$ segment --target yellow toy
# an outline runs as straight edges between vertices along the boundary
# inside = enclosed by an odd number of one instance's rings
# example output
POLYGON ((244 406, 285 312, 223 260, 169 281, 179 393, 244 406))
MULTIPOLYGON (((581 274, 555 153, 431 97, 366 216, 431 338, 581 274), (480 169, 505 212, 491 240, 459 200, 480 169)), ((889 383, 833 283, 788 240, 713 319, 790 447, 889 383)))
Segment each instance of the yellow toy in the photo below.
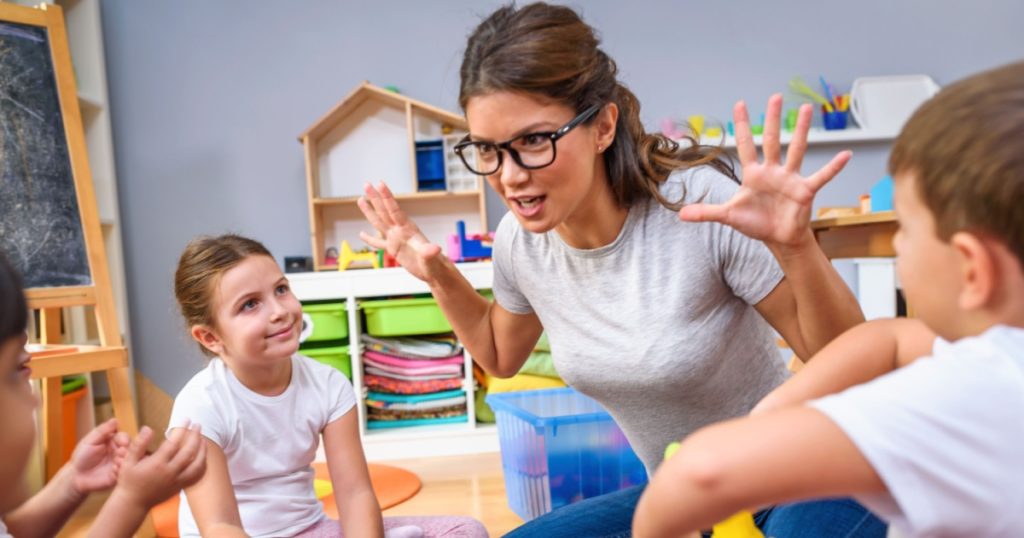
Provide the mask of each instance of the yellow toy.
POLYGON ((338 260, 338 270, 342 271, 350 268, 351 264, 355 262, 369 262, 373 268, 380 268, 380 262, 376 252, 371 251, 367 252, 353 252, 347 240, 343 240, 341 246, 341 253, 338 260))
MULTIPOLYGON (((746 511, 742 511, 713 526, 712 533, 712 538, 764 538, 763 533, 759 530, 754 521, 752 514, 746 511)), ((666 460, 676 453, 680 447, 680 442, 673 442, 666 447, 664 459, 666 460)))

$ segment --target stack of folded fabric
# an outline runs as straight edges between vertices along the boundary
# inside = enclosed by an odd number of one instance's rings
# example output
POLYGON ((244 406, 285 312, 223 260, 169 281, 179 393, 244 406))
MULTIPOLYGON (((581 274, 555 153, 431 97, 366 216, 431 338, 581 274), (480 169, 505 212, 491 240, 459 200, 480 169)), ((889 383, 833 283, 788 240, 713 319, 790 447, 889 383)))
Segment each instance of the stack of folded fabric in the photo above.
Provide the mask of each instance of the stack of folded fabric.
POLYGON ((452 338, 379 338, 363 335, 364 383, 369 390, 367 401, 367 428, 374 429, 467 421, 466 395, 463 389, 464 377, 463 373, 464 359, 461 348, 452 338))

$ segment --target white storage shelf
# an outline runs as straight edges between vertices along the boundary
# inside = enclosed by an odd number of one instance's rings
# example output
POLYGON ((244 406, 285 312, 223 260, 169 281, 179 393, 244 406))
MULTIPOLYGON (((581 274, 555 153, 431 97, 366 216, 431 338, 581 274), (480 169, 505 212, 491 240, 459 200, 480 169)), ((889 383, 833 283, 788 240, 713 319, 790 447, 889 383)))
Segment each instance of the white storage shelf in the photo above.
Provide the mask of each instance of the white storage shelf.
MULTIPOLYGON (((292 273, 287 275, 294 293, 301 302, 333 300, 346 303, 349 327, 349 345, 352 368, 352 382, 359 400, 358 408, 360 428, 368 460, 402 459, 410 457, 410 441, 415 443, 415 456, 436 456, 498 451, 497 429, 493 424, 476 425, 475 416, 475 390, 471 357, 467 351, 465 355, 463 387, 467 397, 468 422, 464 423, 377 430, 366 430, 365 386, 363 380, 361 335, 362 329, 358 306, 360 300, 413 294, 430 293, 427 285, 400 268, 395 268, 316 272, 312 273, 292 273)), ((491 262, 455 264, 473 287, 479 290, 490 289, 494 280, 491 262)))
MULTIPOLYGON (((837 130, 827 130, 820 128, 811 128, 808 133, 807 144, 812 145, 876 142, 886 142, 894 140, 899 132, 874 130, 852 127, 847 129, 837 130)), ((717 145, 721 142, 722 146, 728 148, 736 148, 736 141, 734 136, 726 135, 724 140, 719 137, 702 137, 701 143, 711 145, 717 145)), ((780 136, 780 143, 785 146, 792 141, 793 132, 782 132, 780 136)), ((763 135, 754 135, 754 144, 760 147, 763 142, 763 135)))

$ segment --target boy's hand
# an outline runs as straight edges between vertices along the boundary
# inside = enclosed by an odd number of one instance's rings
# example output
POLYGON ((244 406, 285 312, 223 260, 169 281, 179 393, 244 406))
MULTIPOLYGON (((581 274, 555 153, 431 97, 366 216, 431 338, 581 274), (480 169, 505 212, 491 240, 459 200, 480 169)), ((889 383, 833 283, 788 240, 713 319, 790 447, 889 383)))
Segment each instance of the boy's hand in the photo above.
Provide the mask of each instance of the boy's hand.
POLYGON ((145 452, 153 435, 151 428, 144 426, 129 448, 120 469, 115 494, 125 501, 147 509, 167 499, 182 489, 193 484, 201 478, 206 468, 206 443, 201 433, 199 424, 195 426, 175 429, 167 440, 151 455, 147 456, 145 452))
POLYGON ((72 486, 76 492, 83 495, 111 488, 116 484, 119 467, 127 452, 129 437, 122 432, 118 432, 116 419, 110 419, 92 430, 78 443, 71 457, 70 467, 73 471, 72 486))
POLYGON ((758 161, 757 149, 752 137, 746 104, 741 101, 734 106, 734 120, 737 151, 742 168, 742 184, 738 192, 724 204, 689 204, 679 211, 680 219, 687 221, 715 221, 730 226, 751 238, 782 247, 799 247, 812 238, 808 230, 814 195, 829 181, 843 169, 853 153, 843 150, 823 167, 808 177, 801 176, 800 170, 807 145, 807 133, 811 124, 812 109, 810 105, 801 106, 796 127, 787 153, 785 164, 781 163, 780 122, 782 103, 782 94, 775 94, 769 99, 763 130, 763 162, 758 161))

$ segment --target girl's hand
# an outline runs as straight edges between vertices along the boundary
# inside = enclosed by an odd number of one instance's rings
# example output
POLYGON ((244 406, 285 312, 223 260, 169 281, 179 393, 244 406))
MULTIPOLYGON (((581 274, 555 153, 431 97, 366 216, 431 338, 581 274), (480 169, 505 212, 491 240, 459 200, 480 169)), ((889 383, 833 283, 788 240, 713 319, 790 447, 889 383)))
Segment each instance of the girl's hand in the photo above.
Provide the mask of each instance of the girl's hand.
POLYGON ((771 246, 798 247, 813 239, 808 229, 814 196, 824 185, 839 173, 851 157, 852 151, 842 151, 823 167, 808 177, 800 176, 800 170, 807 145, 807 133, 811 124, 812 108, 808 103, 800 107, 797 124, 786 157, 786 164, 780 162, 781 149, 779 128, 782 104, 782 94, 776 94, 769 98, 763 130, 763 162, 758 161, 757 150, 751 134, 748 113, 744 102, 740 101, 734 106, 734 124, 737 150, 742 169, 742 184, 738 192, 724 204, 693 204, 683 207, 679 213, 681 219, 688 221, 716 221, 730 226, 749 237, 760 240, 771 246))
POLYGON ((152 430, 145 426, 131 444, 122 463, 115 491, 116 497, 147 510, 197 481, 203 476, 206 466, 206 444, 198 424, 192 427, 178 428, 173 430, 169 438, 151 455, 147 456, 145 452, 153 436, 152 430))
POLYGON ((358 206, 368 221, 384 238, 372 236, 364 232, 360 232, 361 239, 373 248, 383 249, 413 276, 429 283, 434 272, 442 267, 443 261, 440 247, 428 240, 415 223, 411 221, 400 207, 386 184, 381 182, 377 188, 367 183, 364 188, 365 195, 358 200, 358 206))
POLYGON ((78 492, 84 495, 94 492, 108 489, 116 485, 119 468, 127 452, 129 438, 125 433, 117 431, 117 419, 110 419, 92 430, 78 443, 71 457, 70 466, 73 472, 72 487, 78 492))

